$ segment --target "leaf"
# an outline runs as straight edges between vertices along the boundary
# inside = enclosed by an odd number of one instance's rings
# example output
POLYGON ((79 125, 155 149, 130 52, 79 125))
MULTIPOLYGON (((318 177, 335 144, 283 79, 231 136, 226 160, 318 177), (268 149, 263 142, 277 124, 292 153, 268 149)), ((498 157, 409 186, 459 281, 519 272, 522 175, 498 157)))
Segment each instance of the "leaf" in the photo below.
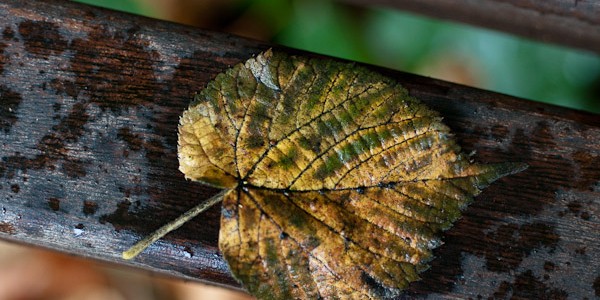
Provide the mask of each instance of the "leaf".
POLYGON ((448 127, 441 123, 441 117, 414 98, 397 82, 362 67, 336 61, 287 55, 269 50, 219 75, 202 91, 181 118, 179 130, 179 151, 180 169, 187 178, 226 189, 223 199, 219 246, 234 275, 251 294, 262 299, 377 299, 397 296, 411 282, 419 279, 419 273, 428 268, 433 249, 441 245, 441 232, 449 228, 479 191, 497 178, 523 170, 525 165, 508 163, 491 165, 472 164, 452 138, 448 127))

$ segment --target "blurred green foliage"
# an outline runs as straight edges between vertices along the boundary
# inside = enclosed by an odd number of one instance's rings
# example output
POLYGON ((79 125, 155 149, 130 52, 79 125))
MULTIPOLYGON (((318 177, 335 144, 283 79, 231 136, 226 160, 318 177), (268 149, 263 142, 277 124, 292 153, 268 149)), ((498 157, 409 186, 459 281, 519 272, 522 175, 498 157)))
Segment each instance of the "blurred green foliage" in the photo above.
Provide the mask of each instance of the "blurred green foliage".
MULTIPOLYGON (((274 34, 269 38, 273 42, 291 47, 429 76, 436 76, 429 73, 431 63, 451 60, 458 65, 464 64, 476 81, 469 84, 482 88, 521 97, 593 112, 600 113, 600 57, 590 53, 531 41, 497 32, 439 20, 435 20, 389 9, 359 9, 329 1, 313 0, 231 0, 237 3, 240 16, 249 11, 256 18, 256 22, 268 27, 274 34)), ((139 5, 143 1, 105 0, 79 0, 86 3, 153 16, 153 8, 139 5)), ((445 80, 454 80, 450 77, 445 80)))

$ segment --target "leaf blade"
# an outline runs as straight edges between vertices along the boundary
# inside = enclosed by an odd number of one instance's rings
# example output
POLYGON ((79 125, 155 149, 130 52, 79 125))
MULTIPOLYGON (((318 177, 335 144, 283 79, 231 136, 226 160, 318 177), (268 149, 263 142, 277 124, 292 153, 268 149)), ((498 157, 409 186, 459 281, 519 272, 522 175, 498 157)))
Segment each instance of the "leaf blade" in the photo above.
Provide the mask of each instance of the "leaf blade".
POLYGON ((433 257, 431 250, 441 245, 441 233, 460 217, 461 212, 483 188, 499 178, 523 170, 524 165, 510 163, 490 165, 473 164, 454 141, 449 129, 437 114, 409 95, 404 88, 392 80, 364 68, 329 60, 312 59, 276 53, 269 50, 219 75, 185 112, 180 127, 180 157, 186 177, 230 189, 224 197, 219 246, 233 273, 254 296, 266 299, 309 298, 376 299, 395 297, 424 271, 433 257))

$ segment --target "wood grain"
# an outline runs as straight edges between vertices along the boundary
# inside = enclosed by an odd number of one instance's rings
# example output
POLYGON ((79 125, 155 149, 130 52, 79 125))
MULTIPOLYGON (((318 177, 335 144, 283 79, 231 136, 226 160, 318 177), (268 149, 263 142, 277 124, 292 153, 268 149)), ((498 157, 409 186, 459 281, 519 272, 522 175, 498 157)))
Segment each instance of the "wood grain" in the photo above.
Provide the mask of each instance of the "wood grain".
POLYGON ((536 40, 600 53, 600 2, 587 0, 436 0, 375 0, 371 1, 359 0, 342 0, 346 2, 362 6, 376 6, 410 11, 428 16, 480 26, 536 40))
MULTIPOLYGON (((158 242, 132 262, 121 260, 120 253, 142 237, 217 191, 185 180, 177 170, 176 135, 177 119, 197 91, 223 70, 270 47, 250 40, 61 1, 42 2, 1 0, 0 11, 0 238, 122 265, 133 266, 158 273, 237 288, 217 248, 220 209, 215 207, 158 242)), ((596 115, 551 106, 386 69, 376 69, 398 80, 414 95, 442 114, 466 152, 474 151, 477 162, 523 161, 531 165, 527 171, 500 180, 484 191, 446 235, 444 245, 438 249, 430 270, 423 274, 423 280, 411 286, 405 297, 486 298, 594 298, 600 296, 600 169, 600 118, 596 115)), ((294 53, 299 51, 277 48, 294 53)))

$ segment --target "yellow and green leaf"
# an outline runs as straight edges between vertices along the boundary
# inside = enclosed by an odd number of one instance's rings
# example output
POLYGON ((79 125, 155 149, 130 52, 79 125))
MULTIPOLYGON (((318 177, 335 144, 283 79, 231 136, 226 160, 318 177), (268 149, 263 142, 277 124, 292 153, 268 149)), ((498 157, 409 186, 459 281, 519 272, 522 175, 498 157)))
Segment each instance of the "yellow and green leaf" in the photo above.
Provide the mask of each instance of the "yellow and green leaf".
POLYGON ((179 151, 180 169, 187 178, 225 189, 223 200, 219 246, 234 275, 250 293, 261 299, 378 299, 395 297, 411 282, 416 280, 432 258, 432 250, 441 244, 441 233, 460 217, 461 212, 485 186, 499 178, 522 170, 526 166, 516 163, 488 165, 474 164, 462 152, 438 114, 414 98, 397 82, 362 67, 336 61, 287 55, 269 50, 219 75, 202 91, 181 118, 179 130, 179 151))

